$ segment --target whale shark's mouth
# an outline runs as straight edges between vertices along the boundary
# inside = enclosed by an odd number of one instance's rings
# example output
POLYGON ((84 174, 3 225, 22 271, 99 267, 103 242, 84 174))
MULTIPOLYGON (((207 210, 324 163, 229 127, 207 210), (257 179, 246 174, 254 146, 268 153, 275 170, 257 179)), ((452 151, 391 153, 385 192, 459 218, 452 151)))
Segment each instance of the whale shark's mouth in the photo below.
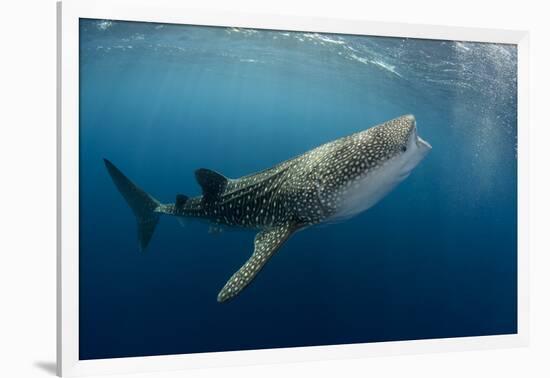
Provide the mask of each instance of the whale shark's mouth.
POLYGON ((417 136, 417 138, 416 143, 419 148, 424 148, 429 150, 433 149, 432 148, 431 144, 424 140, 419 136, 417 136))
POLYGON ((431 144, 426 141, 419 136, 418 134, 418 130, 416 122, 416 120, 413 115, 409 115, 408 118, 412 123, 413 121, 413 126, 411 135, 416 145, 420 150, 429 151, 433 148, 432 147, 431 144))

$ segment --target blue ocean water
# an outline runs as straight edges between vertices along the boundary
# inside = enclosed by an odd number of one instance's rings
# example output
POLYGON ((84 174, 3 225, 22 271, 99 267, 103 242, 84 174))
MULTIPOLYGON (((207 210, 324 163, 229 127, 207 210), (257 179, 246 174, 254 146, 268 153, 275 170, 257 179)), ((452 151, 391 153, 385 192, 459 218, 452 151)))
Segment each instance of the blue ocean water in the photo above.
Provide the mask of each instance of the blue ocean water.
POLYGON ((469 336, 517 333, 517 54, 514 46, 495 44, 236 29, 81 19, 80 28, 80 359, 88 359, 469 336), (193 171, 204 166, 234 178, 261 170, 327 142, 407 113, 415 114, 420 135, 434 146, 429 155, 398 188, 373 208, 346 222, 310 228, 293 236, 265 267, 252 284, 230 303, 216 303, 217 292, 252 253, 253 230, 210 234, 207 225, 195 221, 182 228, 174 218, 162 218, 146 253, 138 253, 135 218, 108 176, 102 158, 108 158, 136 183, 162 202, 173 202, 177 193, 200 194, 193 171))

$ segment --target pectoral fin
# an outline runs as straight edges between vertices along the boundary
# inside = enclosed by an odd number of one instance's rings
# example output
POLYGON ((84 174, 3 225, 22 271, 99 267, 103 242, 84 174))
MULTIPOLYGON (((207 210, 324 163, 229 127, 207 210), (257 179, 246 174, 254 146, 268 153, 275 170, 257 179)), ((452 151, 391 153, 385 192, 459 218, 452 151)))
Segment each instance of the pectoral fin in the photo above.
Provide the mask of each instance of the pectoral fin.
POLYGON ((294 225, 285 225, 259 232, 256 236, 254 243, 254 252, 247 262, 230 278, 219 293, 217 298, 218 302, 224 302, 238 295, 254 278, 263 267, 267 261, 298 228, 294 225))

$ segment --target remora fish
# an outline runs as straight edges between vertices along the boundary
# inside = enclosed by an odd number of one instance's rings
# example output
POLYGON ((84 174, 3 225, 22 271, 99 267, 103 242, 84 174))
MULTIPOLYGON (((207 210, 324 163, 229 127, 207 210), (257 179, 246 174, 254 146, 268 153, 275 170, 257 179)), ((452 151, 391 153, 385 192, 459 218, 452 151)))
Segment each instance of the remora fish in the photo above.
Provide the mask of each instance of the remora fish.
POLYGON ((223 302, 235 297, 251 282, 269 259, 293 233, 310 225, 346 219, 372 207, 408 176, 431 149, 430 145, 418 136, 415 118, 411 115, 405 115, 368 129, 325 144, 266 170, 236 179, 230 179, 212 170, 201 168, 194 173, 202 189, 203 195, 190 198, 182 194, 176 196, 175 203, 163 204, 137 186, 109 161, 105 159, 105 164, 114 183, 131 208, 137 219, 139 247, 141 251, 147 247, 161 214, 185 218, 202 218, 216 225, 240 226, 259 230, 254 241, 254 251, 249 259, 227 282, 217 296, 218 301, 223 302))

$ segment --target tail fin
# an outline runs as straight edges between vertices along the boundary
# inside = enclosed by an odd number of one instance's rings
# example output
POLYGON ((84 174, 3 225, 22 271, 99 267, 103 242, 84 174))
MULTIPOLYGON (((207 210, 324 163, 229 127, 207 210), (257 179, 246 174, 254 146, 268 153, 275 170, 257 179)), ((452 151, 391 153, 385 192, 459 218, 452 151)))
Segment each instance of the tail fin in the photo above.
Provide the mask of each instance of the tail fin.
POLYGON ((153 234, 159 219, 159 214, 154 211, 161 203, 137 186, 122 173, 119 169, 106 159, 104 159, 106 167, 114 183, 132 210, 137 219, 139 247, 140 251, 144 251, 149 243, 153 234))

